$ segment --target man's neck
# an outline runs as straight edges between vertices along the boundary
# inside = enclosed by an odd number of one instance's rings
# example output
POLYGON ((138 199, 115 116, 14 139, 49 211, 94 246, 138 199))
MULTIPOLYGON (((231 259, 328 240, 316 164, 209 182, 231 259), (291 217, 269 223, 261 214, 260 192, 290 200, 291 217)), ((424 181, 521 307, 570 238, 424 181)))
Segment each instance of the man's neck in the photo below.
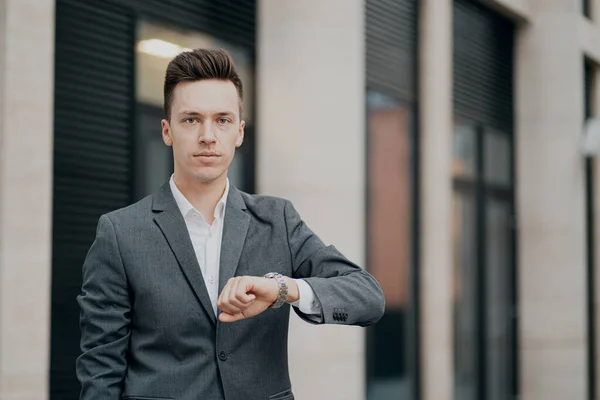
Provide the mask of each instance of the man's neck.
POLYGON ((226 174, 210 182, 205 183, 175 172, 174 177, 174 182, 177 187, 194 208, 200 212, 208 223, 211 224, 214 218, 214 211, 226 188, 227 178, 226 174))

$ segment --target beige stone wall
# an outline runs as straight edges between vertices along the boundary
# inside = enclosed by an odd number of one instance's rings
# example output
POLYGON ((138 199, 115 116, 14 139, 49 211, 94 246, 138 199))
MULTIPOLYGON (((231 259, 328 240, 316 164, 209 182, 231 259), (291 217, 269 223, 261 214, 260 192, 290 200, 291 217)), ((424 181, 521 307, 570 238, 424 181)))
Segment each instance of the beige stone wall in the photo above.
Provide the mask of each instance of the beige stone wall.
POLYGON ((54 0, 0 0, 0 400, 42 400, 48 397, 49 339, 51 252, 52 170, 53 125, 54 0))
POLYGON ((420 91, 421 182, 421 289, 421 326, 422 388, 423 400, 449 400, 453 399, 452 296, 452 278, 453 274, 451 233, 452 225, 451 207, 452 203, 451 168, 452 146, 452 0, 428 0, 421 2, 419 87, 420 91))
POLYGON ((584 399, 587 395, 586 281, 584 174, 583 159, 579 151, 579 137, 584 116, 583 81, 583 54, 581 50, 579 28, 583 18, 579 2, 568 0, 530 0, 530 23, 521 27, 517 40, 516 57, 516 137, 518 238, 520 387, 522 400, 551 399, 584 399))
MULTIPOLYGON (((364 4, 363 0, 346 0, 342 8, 338 0, 263 0, 258 2, 258 105, 258 192, 289 198, 312 229, 327 243, 335 244, 350 260, 363 264, 365 259, 365 138, 364 4)), ((292 382, 298 399, 323 399, 354 400, 364 399, 364 329, 354 327, 310 326, 292 315, 289 351, 292 382)))
POLYGON ((513 19, 521 22, 525 22, 529 20, 531 11, 530 8, 529 0, 482 0, 484 4, 497 11, 513 19))

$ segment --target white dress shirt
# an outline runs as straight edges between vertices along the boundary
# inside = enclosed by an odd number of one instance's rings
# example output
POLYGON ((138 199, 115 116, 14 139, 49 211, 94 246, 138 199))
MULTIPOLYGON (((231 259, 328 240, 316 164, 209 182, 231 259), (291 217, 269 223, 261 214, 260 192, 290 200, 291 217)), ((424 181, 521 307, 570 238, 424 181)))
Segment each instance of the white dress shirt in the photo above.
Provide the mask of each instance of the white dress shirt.
MULTIPOLYGON (((186 225, 204 280, 215 314, 217 316, 217 307, 219 284, 220 257, 226 204, 230 186, 228 179, 225 191, 214 210, 214 219, 212 225, 208 224, 200 212, 196 210, 180 191, 174 182, 173 175, 169 182, 172 193, 185 221, 186 225)), ((312 289, 308 283, 300 279, 296 279, 299 293, 299 300, 290 304, 299 309, 302 313, 313 316, 320 315, 322 308, 312 289)))

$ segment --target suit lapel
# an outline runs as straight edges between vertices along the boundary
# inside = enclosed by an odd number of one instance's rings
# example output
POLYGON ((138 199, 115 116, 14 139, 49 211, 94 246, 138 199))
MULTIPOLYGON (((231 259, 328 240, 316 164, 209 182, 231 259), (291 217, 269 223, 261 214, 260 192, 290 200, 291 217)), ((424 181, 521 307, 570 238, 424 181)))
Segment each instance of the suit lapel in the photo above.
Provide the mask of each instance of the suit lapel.
POLYGON ((220 260, 219 285, 219 294, 229 279, 235 275, 244 244, 250 221, 250 217, 245 211, 245 203, 240 193, 235 187, 231 186, 227 201, 224 223, 220 260))
POLYGON ((153 205, 154 217, 155 221, 161 230, 178 261, 179 265, 193 290, 197 298, 202 305, 209 316, 212 322, 216 324, 216 317, 203 278, 184 219, 171 192, 168 181, 155 196, 153 205))

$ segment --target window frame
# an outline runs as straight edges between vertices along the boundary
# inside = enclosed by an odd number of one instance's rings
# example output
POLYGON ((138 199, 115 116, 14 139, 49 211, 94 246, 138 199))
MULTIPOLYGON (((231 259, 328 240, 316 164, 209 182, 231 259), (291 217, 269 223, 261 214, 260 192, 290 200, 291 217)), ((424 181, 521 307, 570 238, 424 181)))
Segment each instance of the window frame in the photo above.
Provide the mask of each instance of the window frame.
MULTIPOLYGON (((410 388, 409 400, 417 400, 421 398, 422 388, 421 374, 420 275, 420 199, 420 160, 419 115, 420 93, 419 45, 420 9, 418 0, 382 3, 374 0, 369 0, 364 4, 365 20, 365 57, 366 61, 365 80, 365 95, 371 90, 387 95, 411 109, 409 138, 410 154, 410 169, 409 197, 411 214, 409 233, 410 242, 409 280, 408 284, 409 300, 407 315, 406 349, 407 377, 410 388), (398 25, 387 29, 369 27, 370 15, 375 14, 379 20, 379 14, 388 12, 387 7, 402 7, 402 12, 397 14, 400 18, 398 25), (388 55, 390 46, 396 53, 401 51, 408 60, 406 68, 387 68, 394 63, 383 65, 369 62, 380 57, 381 53, 388 55), (401 39, 394 48, 388 40, 377 40, 374 36, 383 32, 401 39), (382 45, 386 50, 382 51, 382 45)), ((371 339, 368 333, 375 327, 369 327, 365 336, 365 398, 368 398, 368 391, 370 377, 369 366, 372 361, 369 349, 371 339)), ((365 97, 365 175, 369 176, 370 151, 369 144, 368 115, 369 111, 365 97)), ((365 201, 365 232, 369 226, 369 194, 367 186, 364 191, 365 201)), ((368 238, 365 239, 365 257, 368 261, 370 252, 368 238)))
MULTIPOLYGON (((595 217, 596 212, 595 185, 595 174, 598 170, 598 160, 587 156, 584 161, 586 240, 586 278, 587 346, 588 399, 592 400, 596 398, 597 385, 596 381, 597 369, 596 352, 597 346, 596 313, 596 259, 597 255, 595 246, 596 240, 595 217)), ((592 106, 594 102, 593 95, 596 83, 596 66, 588 59, 584 57, 584 102, 585 120, 593 116, 592 106)))
POLYGON ((479 122, 460 120, 461 123, 473 126, 475 133, 475 174, 474 178, 452 177, 453 192, 463 196, 467 195, 473 197, 475 204, 475 235, 477 242, 475 246, 475 257, 476 271, 474 279, 477 300, 474 307, 476 326, 476 341, 475 345, 477 377, 475 383, 477 399, 488 399, 488 354, 487 350, 488 326, 486 318, 488 310, 487 287, 487 221, 486 217, 488 199, 494 199, 508 205, 511 215, 509 223, 510 228, 510 235, 509 242, 512 249, 508 274, 510 321, 509 336, 511 352, 509 366, 509 391, 516 399, 518 392, 518 356, 517 284, 517 244, 515 190, 515 143, 513 134, 490 129, 479 122), (484 137, 490 130, 496 134, 504 134, 510 141, 509 167, 511 180, 509 184, 500 184, 485 182, 485 164, 484 137))
MULTIPOLYGON (((410 253, 408 257, 408 282, 406 282, 408 293, 408 298, 405 319, 405 326, 403 347, 406 351, 406 356, 402 361, 406 366, 405 376, 408 383, 408 399, 413 400, 419 399, 419 373, 419 306, 418 302, 419 294, 418 261, 418 240, 419 224, 418 201, 419 196, 418 185, 418 119, 417 108, 414 102, 401 100, 396 96, 391 95, 378 88, 367 88, 366 91, 381 94, 393 100, 395 105, 406 110, 408 115, 408 139, 410 148, 408 181, 410 218, 408 229, 408 233, 410 253)), ((365 390, 369 390, 369 383, 375 358, 372 351, 374 342, 374 332, 377 326, 367 327, 365 338, 366 351, 365 390)), ((369 127, 369 118, 370 108, 365 97, 366 167, 366 177, 370 177, 371 163, 371 147, 369 127)), ((368 184, 366 188, 365 211, 366 215, 365 222, 366 233, 370 230, 370 192, 368 184)), ((370 239, 367 234, 365 251, 368 269, 371 251, 370 239)), ((368 391, 364 396, 368 398, 368 391)))

